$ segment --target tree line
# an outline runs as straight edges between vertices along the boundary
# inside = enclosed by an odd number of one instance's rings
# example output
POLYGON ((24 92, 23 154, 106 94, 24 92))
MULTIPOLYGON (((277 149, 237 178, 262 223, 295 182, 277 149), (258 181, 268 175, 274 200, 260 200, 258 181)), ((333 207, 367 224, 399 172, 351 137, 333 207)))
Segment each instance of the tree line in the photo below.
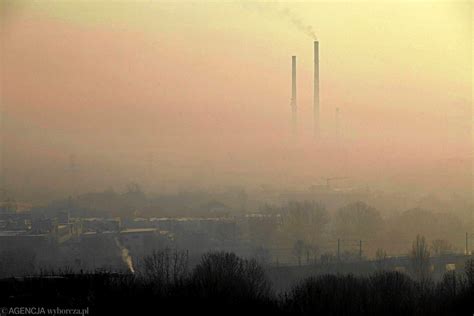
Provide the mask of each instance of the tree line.
POLYGON ((265 270, 255 260, 242 258, 228 252, 211 252, 203 255, 200 262, 191 269, 189 265, 187 252, 167 249, 156 252, 145 258, 134 274, 97 271, 93 273, 71 274, 66 271, 42 274, 34 277, 0 279, 0 306, 43 306, 81 308, 88 308, 93 315, 118 314, 157 315, 167 313, 204 313, 214 315, 240 315, 247 313, 294 315, 471 315, 474 309, 474 260, 468 261, 464 272, 449 272, 438 282, 425 278, 412 278, 408 275, 397 272, 383 271, 363 276, 337 274, 316 276, 302 280, 283 293, 275 292, 265 270))

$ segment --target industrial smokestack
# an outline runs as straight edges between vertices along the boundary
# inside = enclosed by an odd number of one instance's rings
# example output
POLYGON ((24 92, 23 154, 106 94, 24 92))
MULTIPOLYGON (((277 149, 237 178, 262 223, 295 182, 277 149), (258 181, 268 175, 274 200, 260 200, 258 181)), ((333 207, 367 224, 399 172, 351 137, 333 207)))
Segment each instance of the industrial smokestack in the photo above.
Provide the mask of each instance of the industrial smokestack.
POLYGON ((296 81, 296 56, 292 56, 292 94, 291 99, 292 119, 292 131, 293 135, 296 135, 297 129, 297 102, 296 81))
POLYGON ((314 40, 314 80, 313 103, 313 112, 314 128, 313 132, 315 137, 320 137, 320 107, 319 84, 319 42, 314 40))

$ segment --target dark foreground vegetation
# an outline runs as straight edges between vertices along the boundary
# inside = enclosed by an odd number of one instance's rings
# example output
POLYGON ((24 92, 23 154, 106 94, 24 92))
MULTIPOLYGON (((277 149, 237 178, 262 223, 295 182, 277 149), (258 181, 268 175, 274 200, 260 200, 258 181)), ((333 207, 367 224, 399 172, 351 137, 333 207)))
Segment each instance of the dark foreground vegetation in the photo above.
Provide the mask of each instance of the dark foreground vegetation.
POLYGON ((285 293, 274 293, 262 267, 254 261, 240 258, 230 253, 211 253, 204 255, 200 263, 188 272, 186 254, 175 252, 160 252, 146 258, 135 274, 121 274, 105 272, 70 274, 65 272, 26 278, 9 278, 0 280, 0 306, 6 307, 31 306, 75 308, 89 308, 89 315, 157 315, 202 313, 220 315, 244 315, 248 313, 266 315, 282 314, 289 315, 454 315, 472 315, 474 311, 474 262, 468 262, 464 273, 447 273, 438 283, 428 279, 415 280, 407 275, 396 272, 380 272, 367 276, 339 275, 323 275, 303 280, 285 293))

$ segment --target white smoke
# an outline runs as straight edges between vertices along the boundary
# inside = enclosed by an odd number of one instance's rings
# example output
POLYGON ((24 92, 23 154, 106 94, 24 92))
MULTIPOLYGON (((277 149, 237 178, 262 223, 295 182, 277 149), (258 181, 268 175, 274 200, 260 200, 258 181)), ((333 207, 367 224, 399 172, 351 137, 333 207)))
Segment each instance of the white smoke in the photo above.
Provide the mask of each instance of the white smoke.
POLYGON ((131 273, 135 273, 135 268, 134 270, 132 258, 129 254, 129 250, 122 245, 121 244, 118 239, 117 237, 115 240, 117 246, 121 251, 121 257, 123 261, 127 266, 129 270, 131 273))
POLYGON ((290 9, 284 5, 276 1, 257 2, 253 1, 243 1, 241 5, 245 8, 255 10, 261 13, 272 13, 281 17, 288 21, 292 25, 298 30, 310 37, 314 40, 318 40, 317 39, 316 33, 311 25, 306 23, 303 19, 290 9))
POLYGON ((285 8, 278 11, 280 15, 287 18, 291 24, 297 28, 300 31, 311 37, 314 40, 318 39, 317 38, 316 33, 311 25, 305 23, 304 21, 288 8, 285 8))

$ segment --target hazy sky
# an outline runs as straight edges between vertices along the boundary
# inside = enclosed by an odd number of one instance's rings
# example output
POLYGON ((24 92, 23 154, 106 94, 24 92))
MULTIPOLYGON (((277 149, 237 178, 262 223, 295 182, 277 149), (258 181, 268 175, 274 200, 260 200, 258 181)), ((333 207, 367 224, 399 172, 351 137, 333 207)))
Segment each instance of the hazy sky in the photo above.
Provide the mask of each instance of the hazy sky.
POLYGON ((298 3, 237 1, 222 3, 138 1, 1 1, 1 86, 3 165, 6 186, 41 185, 46 182, 52 191, 68 182, 67 172, 71 153, 81 169, 83 181, 98 187, 154 176, 170 184, 198 183, 203 177, 213 183, 232 181, 237 183, 274 181, 311 183, 324 176, 350 174, 360 181, 384 181, 421 172, 422 183, 442 179, 466 187, 472 179, 472 19, 473 7, 471 1, 319 1, 298 3), (310 25, 320 42, 321 94, 323 140, 315 144, 311 137, 312 95, 312 39, 307 29, 310 25), (291 55, 297 55, 299 110, 299 138, 295 146, 289 136, 291 78, 291 55), (341 140, 335 140, 335 107, 340 107, 341 140))

